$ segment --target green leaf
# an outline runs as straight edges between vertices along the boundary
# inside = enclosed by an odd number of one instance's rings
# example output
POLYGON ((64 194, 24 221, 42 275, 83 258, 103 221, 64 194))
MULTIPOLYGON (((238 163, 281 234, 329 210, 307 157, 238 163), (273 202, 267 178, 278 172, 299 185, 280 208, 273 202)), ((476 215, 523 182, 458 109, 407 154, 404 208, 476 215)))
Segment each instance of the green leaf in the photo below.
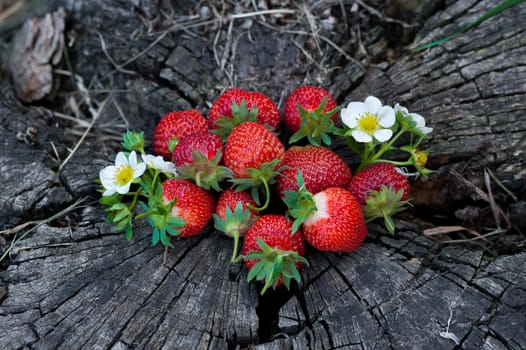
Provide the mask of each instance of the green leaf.
POLYGON ((115 224, 114 229, 115 232, 119 232, 125 230, 126 226, 128 225, 128 221, 126 219, 115 224))
POLYGON ((233 129, 238 125, 244 122, 249 121, 257 121, 258 110, 257 106, 252 107, 250 111, 248 111, 247 105, 244 98, 239 106, 234 99, 232 102, 232 117, 228 116, 223 116, 214 122, 219 128, 210 130, 211 132, 216 134, 225 142, 233 129))
POLYGON ((165 246, 172 248, 174 247, 166 233, 166 230, 160 230, 160 237, 161 243, 165 246))
POLYGON ((304 179, 300 170, 298 169, 296 176, 296 180, 298 185, 298 190, 296 191, 288 190, 284 191, 283 201, 288 208, 287 212, 286 214, 294 219, 292 230, 292 234, 296 233, 307 218, 314 213, 317 209, 313 196, 305 187, 304 179))
POLYGON ((123 134, 123 139, 122 143, 121 143, 124 148, 130 151, 137 151, 143 154, 144 154, 144 132, 128 131, 127 132, 123 134))
MULTIPOLYGON (((256 263, 250 270, 247 276, 247 281, 250 282, 256 277, 265 266, 264 264, 258 264, 256 263)), ((247 257, 248 259, 248 256, 247 257)))
POLYGON ((247 208, 244 210, 242 201, 238 201, 233 212, 228 205, 225 210, 225 217, 224 221, 218 214, 213 214, 214 226, 217 230, 226 234, 234 239, 234 245, 231 260, 232 263, 238 260, 237 253, 239 242, 239 237, 245 234, 258 216, 252 214, 251 210, 247 208))
POLYGON ((109 207, 111 207, 116 204, 120 202, 122 198, 122 195, 116 193, 110 196, 101 196, 98 202, 109 207))
POLYGON ((121 202, 118 202, 111 206, 110 210, 117 211, 127 208, 127 205, 121 202))
MULTIPOLYGON (((290 276, 299 276, 296 265, 297 262, 307 262, 305 258, 300 256, 296 251, 283 251, 278 248, 274 248, 265 243, 261 238, 257 238, 256 241, 260 250, 250 251, 245 258, 248 260, 253 259, 258 260, 249 271, 247 278, 249 282, 253 280, 264 281, 264 285, 260 294, 264 294, 269 287, 276 288, 281 277, 283 280, 285 287, 290 288, 290 276)), ((299 278, 297 281, 300 282, 299 278)))
POLYGON ((312 144, 318 146, 322 144, 331 145, 331 139, 329 134, 334 134, 336 130, 332 116, 340 110, 339 106, 327 112, 323 111, 327 102, 327 97, 325 97, 314 111, 308 111, 300 105, 297 105, 301 122, 300 128, 289 139, 289 143, 294 143, 306 137, 311 145, 312 144))
POLYGON ((132 239, 133 233, 133 227, 131 223, 131 221, 127 226, 125 230, 125 236, 128 241, 130 241, 132 239))
POLYGON ((404 193, 404 188, 397 191, 391 186, 382 185, 379 191, 370 190, 366 200, 366 204, 363 210, 365 219, 369 222, 378 218, 383 218, 385 226, 389 233, 394 234, 395 232, 395 225, 392 216, 408 208, 411 204, 409 200, 402 200, 404 193))
POLYGON ((155 227, 152 233, 152 245, 154 246, 158 244, 160 240, 159 229, 155 227))
POLYGON ((129 209, 126 207, 122 209, 117 211, 115 216, 114 219, 115 222, 121 221, 123 219, 127 217, 131 217, 131 213, 129 209))
POLYGON ((179 142, 180 141, 179 139, 175 137, 171 137, 169 141, 168 148, 168 149, 171 154, 179 142))
POLYGON ((200 187, 206 190, 210 190, 212 189, 218 192, 222 191, 219 184, 225 180, 232 178, 232 171, 227 167, 220 165, 222 158, 222 152, 218 151, 214 157, 210 159, 195 149, 192 153, 193 162, 177 167, 178 178, 183 179, 190 179, 200 187))

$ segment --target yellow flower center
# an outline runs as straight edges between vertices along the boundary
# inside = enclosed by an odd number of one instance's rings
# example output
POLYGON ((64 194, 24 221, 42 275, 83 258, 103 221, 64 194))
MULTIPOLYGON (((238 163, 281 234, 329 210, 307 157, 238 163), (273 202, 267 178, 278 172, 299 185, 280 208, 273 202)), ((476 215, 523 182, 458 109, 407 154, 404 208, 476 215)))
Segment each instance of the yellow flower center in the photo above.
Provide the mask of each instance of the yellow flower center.
POLYGON ((116 182, 121 186, 123 186, 129 183, 133 178, 134 171, 132 167, 128 165, 124 165, 117 168, 115 176, 116 182))
POLYGON ((414 154, 414 158, 418 166, 419 165, 421 167, 425 167, 426 163, 427 163, 428 157, 426 153, 418 151, 415 151, 414 154))
POLYGON ((361 117, 357 120, 357 122, 359 129, 368 133, 372 133, 377 130, 381 128, 377 120, 377 116, 367 112, 361 117))

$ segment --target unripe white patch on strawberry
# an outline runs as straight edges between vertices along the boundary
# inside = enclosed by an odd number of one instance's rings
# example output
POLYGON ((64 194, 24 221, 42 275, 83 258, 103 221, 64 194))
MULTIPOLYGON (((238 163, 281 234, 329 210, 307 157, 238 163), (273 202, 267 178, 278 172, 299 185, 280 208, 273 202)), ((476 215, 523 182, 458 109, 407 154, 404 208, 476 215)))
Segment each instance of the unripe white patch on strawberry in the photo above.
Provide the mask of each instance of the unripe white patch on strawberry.
MULTIPOLYGON (((180 209, 175 205, 174 205, 171 210, 171 215, 174 217, 181 217, 177 214, 179 214, 180 209)), ((170 201, 163 197, 163 204, 166 205, 170 202, 170 201)))
POLYGON ((327 210, 327 198, 326 194, 322 191, 314 195, 313 198, 317 209, 304 221, 304 225, 308 227, 316 222, 321 219, 329 218, 330 216, 327 210))

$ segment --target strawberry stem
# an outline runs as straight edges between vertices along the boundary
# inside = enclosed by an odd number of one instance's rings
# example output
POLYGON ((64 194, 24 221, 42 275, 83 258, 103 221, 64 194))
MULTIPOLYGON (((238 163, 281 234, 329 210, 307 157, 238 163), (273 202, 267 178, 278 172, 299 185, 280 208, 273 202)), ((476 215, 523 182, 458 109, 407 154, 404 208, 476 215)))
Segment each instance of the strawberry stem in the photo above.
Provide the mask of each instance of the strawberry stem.
POLYGON ((234 244, 231 260, 232 264, 243 258, 237 255, 240 237, 245 234, 248 229, 256 219, 256 216, 251 213, 249 209, 244 209, 242 203, 238 201, 233 211, 228 205, 225 210, 225 217, 223 220, 218 214, 213 214, 214 226, 218 231, 220 231, 233 238, 234 244))
MULTIPOLYGON (((231 263, 234 263, 238 261, 239 260, 237 255, 239 243, 239 238, 240 234, 238 230, 231 232, 233 240, 234 240, 234 245, 231 259, 231 263)), ((241 255, 239 258, 242 258, 241 255)))
POLYGON ((248 202, 247 207, 255 211, 259 211, 258 212, 265 210, 268 206, 270 202, 270 190, 268 182, 265 177, 261 176, 259 178, 263 185, 265 190, 266 199, 264 204, 260 207, 255 207, 249 203, 248 202))

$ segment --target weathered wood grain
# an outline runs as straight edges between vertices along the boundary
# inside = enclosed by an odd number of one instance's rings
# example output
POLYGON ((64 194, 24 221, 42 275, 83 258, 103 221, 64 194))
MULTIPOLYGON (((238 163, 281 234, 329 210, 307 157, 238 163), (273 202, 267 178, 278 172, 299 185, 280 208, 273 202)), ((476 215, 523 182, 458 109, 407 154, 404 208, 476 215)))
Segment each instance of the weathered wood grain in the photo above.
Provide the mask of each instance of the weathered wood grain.
MULTIPOLYGON (((361 49, 382 58, 382 21, 362 7, 356 12, 350 2, 330 2, 318 2, 311 9, 319 26, 315 36, 305 13, 218 21, 212 10, 225 15, 237 11, 231 2, 208 2, 208 12, 192 3, 93 1, 49 1, 50 11, 61 5, 66 9, 66 53, 73 77, 64 77, 55 102, 44 106, 22 105, 14 97, 5 73, 0 72, 0 177, 5 187, 0 195, 0 230, 52 215, 81 197, 87 197, 81 207, 60 219, 43 224, 17 243, 0 266, 0 348, 68 349, 337 349, 525 349, 525 294, 526 286, 524 238, 520 233, 509 253, 494 257, 482 250, 447 244, 423 235, 418 216, 451 215, 467 203, 483 209, 489 207, 448 175, 454 169, 482 189, 484 168, 489 168, 519 197, 516 204, 502 193, 496 198, 518 217, 524 217, 526 120, 524 116, 525 84, 525 3, 496 17, 440 47, 416 54, 406 51, 393 62, 371 63, 361 49), (96 179, 101 168, 111 163, 118 145, 110 136, 128 127, 145 131, 147 140, 159 118, 168 110, 194 107, 206 114, 209 104, 224 89, 232 85, 265 92, 282 106, 287 93, 302 82, 327 86, 341 104, 372 94, 393 105, 396 101, 425 116, 433 130, 430 166, 440 170, 420 186, 413 215, 397 220, 397 236, 386 236, 380 225, 370 223, 368 240, 353 254, 327 254, 308 249, 309 266, 302 270, 303 283, 288 292, 279 289, 259 298, 257 285, 247 284, 245 268, 229 264, 232 242, 210 227, 200 237, 174 241, 176 246, 163 262, 163 248, 151 246, 149 226, 140 222, 130 243, 104 223, 104 210, 98 203, 96 179), (91 132, 71 158, 61 166, 92 117, 85 104, 74 110, 72 100, 86 102, 80 88, 86 86, 95 107, 105 104, 91 132), (363 47, 358 47, 354 22, 366 19, 369 32, 362 33, 363 47), (319 24, 330 16, 342 19, 329 30, 319 24), (67 113, 83 122, 66 121, 55 112, 67 113), (348 59, 325 40, 329 40, 355 59, 348 59), (182 30, 181 23, 196 25, 182 30)), ((425 20, 416 41, 428 41, 448 34, 477 18, 497 1, 445 1, 445 6, 425 20)), ((353 163, 355 157, 337 141, 335 149, 353 163)), ((23 232, 6 237, 9 243, 23 232)), ((517 220, 515 230, 525 227, 517 220)))

